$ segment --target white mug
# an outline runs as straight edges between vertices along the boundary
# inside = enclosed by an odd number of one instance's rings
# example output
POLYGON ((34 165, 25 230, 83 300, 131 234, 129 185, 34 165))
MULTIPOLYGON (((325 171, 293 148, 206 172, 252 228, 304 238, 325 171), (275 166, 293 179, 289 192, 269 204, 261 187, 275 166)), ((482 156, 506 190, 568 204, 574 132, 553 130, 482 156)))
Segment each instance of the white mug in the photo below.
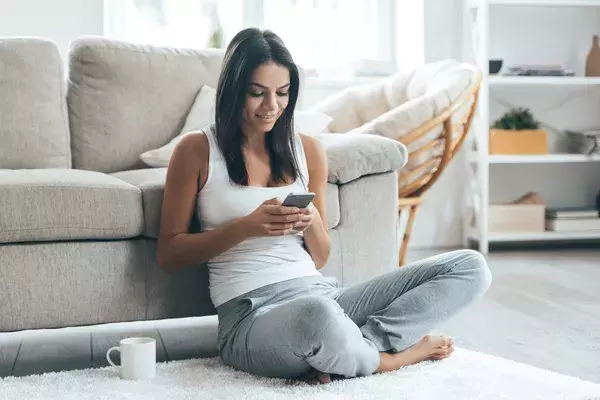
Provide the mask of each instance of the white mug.
POLYGON ((109 349, 106 354, 107 361, 114 367, 118 367, 110 358, 110 353, 114 350, 120 351, 121 357, 120 375, 122 379, 133 380, 144 380, 151 379, 155 376, 156 366, 156 343, 155 339, 146 337, 135 337, 123 339, 119 342, 119 346, 115 346, 109 349))

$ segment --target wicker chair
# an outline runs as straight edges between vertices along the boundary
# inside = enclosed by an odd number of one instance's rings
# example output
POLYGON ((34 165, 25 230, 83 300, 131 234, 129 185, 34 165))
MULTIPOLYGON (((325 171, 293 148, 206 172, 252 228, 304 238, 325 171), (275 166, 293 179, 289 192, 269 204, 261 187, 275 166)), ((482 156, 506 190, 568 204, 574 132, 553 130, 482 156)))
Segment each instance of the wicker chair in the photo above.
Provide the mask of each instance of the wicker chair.
POLYGON ((417 70, 384 79, 376 83, 348 88, 314 105, 311 109, 327 114, 334 119, 328 128, 328 132, 365 133, 381 135, 401 142, 407 146, 409 159, 405 167, 398 172, 398 214, 409 213, 403 237, 399 247, 399 267, 405 264, 406 254, 416 215, 422 203, 423 194, 436 182, 461 148, 470 129, 478 102, 481 73, 470 65, 448 60, 439 62, 428 64, 417 70))

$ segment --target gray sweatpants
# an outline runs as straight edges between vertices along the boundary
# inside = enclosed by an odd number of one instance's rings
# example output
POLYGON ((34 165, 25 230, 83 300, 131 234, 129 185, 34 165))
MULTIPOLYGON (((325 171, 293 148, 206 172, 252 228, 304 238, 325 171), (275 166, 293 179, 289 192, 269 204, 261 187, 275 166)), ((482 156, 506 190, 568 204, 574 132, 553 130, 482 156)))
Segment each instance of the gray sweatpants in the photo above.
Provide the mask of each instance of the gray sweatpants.
POLYGON ((228 301, 217 308, 219 323, 218 339, 220 354, 225 364, 244 371, 270 377, 295 378, 302 376, 312 368, 322 372, 351 377, 373 374, 380 362, 379 352, 388 351, 395 352, 403 350, 415 344, 439 324, 456 314, 482 295, 490 285, 491 275, 482 254, 471 250, 459 250, 424 259, 362 283, 346 288, 339 287, 335 279, 318 276, 294 279, 262 287, 228 301))

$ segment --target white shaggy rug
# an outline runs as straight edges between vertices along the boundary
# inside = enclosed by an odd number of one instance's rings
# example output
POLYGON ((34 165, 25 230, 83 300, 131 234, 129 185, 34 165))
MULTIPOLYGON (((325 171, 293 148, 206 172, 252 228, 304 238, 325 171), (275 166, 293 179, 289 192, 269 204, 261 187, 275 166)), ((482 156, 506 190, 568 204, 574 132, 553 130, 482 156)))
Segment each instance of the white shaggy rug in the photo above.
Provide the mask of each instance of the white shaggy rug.
POLYGON ((459 400, 474 399, 510 399, 545 400, 564 399, 583 400, 600 399, 600 385, 499 358, 463 349, 457 349, 452 357, 443 361, 422 363, 395 372, 354 379, 338 380, 330 384, 313 386, 303 383, 291 383, 285 380, 262 378, 235 371, 223 365, 218 358, 177 361, 157 364, 157 376, 153 381, 145 383, 123 381, 118 377, 117 370, 111 367, 55 373, 17 378, 13 377, 0 379, 0 399, 6 400, 19 399, 33 400, 44 399, 81 400, 86 399, 105 400, 126 399, 167 399, 171 400, 198 399, 233 399, 237 400, 268 399, 308 399, 312 400, 361 399, 400 399, 404 400, 429 399, 459 400))

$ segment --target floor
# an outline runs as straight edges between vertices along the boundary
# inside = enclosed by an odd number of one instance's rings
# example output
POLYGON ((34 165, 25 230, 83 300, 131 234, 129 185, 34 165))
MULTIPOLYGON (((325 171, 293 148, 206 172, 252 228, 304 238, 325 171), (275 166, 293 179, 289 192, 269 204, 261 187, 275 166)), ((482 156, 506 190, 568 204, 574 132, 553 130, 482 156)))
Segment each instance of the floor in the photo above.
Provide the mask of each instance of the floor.
MULTIPOLYGON (((483 299, 442 326, 438 331, 452 335, 458 346, 499 356, 594 382, 600 383, 600 249, 574 250, 499 251, 488 254, 488 264, 493 274, 493 283, 483 299)), ((447 250, 429 251, 412 250, 408 256, 409 261, 435 254, 447 250)))

